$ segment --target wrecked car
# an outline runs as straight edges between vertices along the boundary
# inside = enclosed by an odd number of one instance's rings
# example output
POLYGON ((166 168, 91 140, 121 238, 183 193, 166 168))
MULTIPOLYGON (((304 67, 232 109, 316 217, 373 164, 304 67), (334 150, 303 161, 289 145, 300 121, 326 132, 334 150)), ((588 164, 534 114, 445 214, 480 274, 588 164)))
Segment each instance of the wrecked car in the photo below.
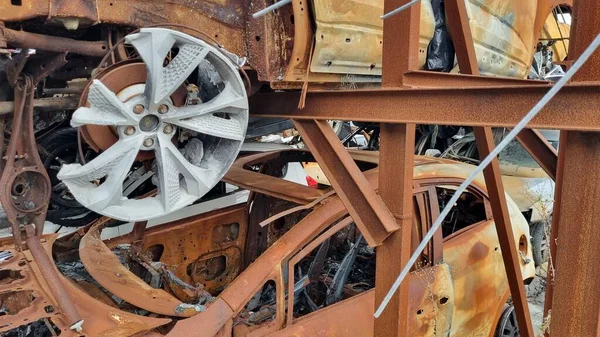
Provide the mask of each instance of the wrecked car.
MULTIPOLYGON (((287 162, 314 162, 308 151, 281 151, 248 156, 237 160, 223 180, 253 191, 248 202, 150 228, 139 222, 132 232, 123 236, 103 241, 100 233, 110 219, 102 219, 66 237, 45 236, 42 245, 54 258, 60 271, 60 282, 73 302, 75 313, 67 314, 57 303, 38 261, 31 260, 29 251, 17 251, 11 238, 2 241, 4 280, 1 284, 6 314, 0 317, 1 331, 22 331, 31 325, 66 335, 77 333, 98 336, 162 335, 173 336, 211 336, 316 335, 324 319, 329 321, 328 330, 335 335, 372 335, 376 250, 368 246, 338 197, 327 186, 309 187, 279 178, 287 162), (343 321, 332 318, 340 315, 353 318, 343 321), (68 321, 71 314, 81 319, 76 322, 68 321)), ((463 336, 477 330, 492 334, 501 320, 509 293, 503 262, 483 178, 479 177, 465 192, 416 264, 410 276, 409 326, 415 336, 432 336, 435 331, 454 336, 463 336)), ((412 245, 416 247, 455 189, 474 167, 447 160, 416 156, 415 160, 413 197, 414 215, 412 245)), ((524 279, 533 278, 534 272, 527 222, 511 199, 507 199, 524 279)), ((352 155, 374 188, 378 185, 377 152, 353 151, 352 155)))
MULTIPOLYGON (((6 102, 36 110, 33 134, 40 143, 67 123, 79 130, 66 132, 63 138, 45 142, 44 168, 52 171, 46 184, 51 185, 49 214, 56 223, 73 226, 102 214, 123 221, 145 220, 166 215, 203 197, 219 182, 236 157, 246 137, 268 133, 281 127, 290 127, 289 121, 268 121, 249 117, 248 97, 261 90, 299 89, 316 90, 358 89, 367 86, 378 86, 381 79, 383 1, 295 1, 256 20, 248 15, 271 4, 267 2, 229 2, 95 1, 73 1, 69 2, 17 0, 0 4, 0 42, 3 76, 0 95, 6 102), (21 73, 30 75, 34 81, 25 87, 13 89, 21 73), (160 186, 156 196, 146 195, 156 186, 160 186), (64 157, 58 162, 53 154, 57 151, 64 157), (68 140, 69 148, 61 147, 61 140, 68 140)), ((549 26, 561 1, 538 0, 498 2, 471 0, 467 7, 481 74, 525 78, 530 70, 538 42, 556 34, 549 26)), ((438 1, 422 1, 419 46, 419 68, 442 71, 430 65, 432 58, 440 57, 429 51, 444 12, 438 1)), ((453 52, 448 51, 445 67, 456 70, 453 52)), ((6 127, 8 133, 23 134, 12 128, 10 120, 6 127)), ((568 30, 562 26, 557 29, 561 34, 568 30)), ((451 45, 445 33, 445 45, 451 45)))

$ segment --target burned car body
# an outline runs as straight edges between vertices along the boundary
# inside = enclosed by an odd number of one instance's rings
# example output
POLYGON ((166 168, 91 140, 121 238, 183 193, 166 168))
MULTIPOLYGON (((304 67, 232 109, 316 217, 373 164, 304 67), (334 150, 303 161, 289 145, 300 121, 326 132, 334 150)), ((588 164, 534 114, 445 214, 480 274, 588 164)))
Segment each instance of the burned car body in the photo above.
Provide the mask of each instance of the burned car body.
MULTIPOLYGON (((248 97, 260 90, 287 89, 319 90, 354 89, 364 86, 378 86, 381 80, 382 22, 379 18, 383 11, 383 1, 351 2, 296 1, 262 18, 250 18, 252 8, 266 7, 267 3, 226 2, 90 1, 64 3, 53 1, 13 1, 2 6, 0 47, 5 51, 2 63, 13 86, 25 63, 38 63, 45 69, 37 76, 25 68, 36 80, 26 90, 42 92, 27 107, 44 105, 45 109, 66 112, 78 108, 74 114, 64 113, 58 121, 49 121, 52 129, 68 122, 79 130, 70 140, 76 148, 57 164, 44 162, 45 169, 60 168, 47 178, 56 190, 50 193, 52 218, 61 224, 73 225, 72 219, 101 214, 125 221, 149 220, 182 208, 209 193, 232 163, 247 135, 255 136, 272 129, 290 127, 289 121, 264 122, 249 116, 248 97), (43 60, 53 55, 62 59, 49 68, 43 60), (157 195, 140 197, 159 184, 157 195), (78 208, 77 214, 67 214, 69 208, 78 208)), ((527 76, 539 37, 555 34, 547 27, 559 2, 546 0, 527 0, 499 4, 493 1, 467 1, 467 8, 481 72, 488 75, 522 78, 527 76)), ((454 64, 454 53, 448 50, 444 70, 429 66, 429 59, 439 57, 426 51, 439 39, 433 37, 444 22, 437 22, 445 15, 438 1, 422 1, 418 67, 428 70, 459 71, 454 64)), ((5 85, 1 90, 10 102, 10 86, 5 85)), ((51 154, 57 149, 53 147, 44 151, 51 154)), ((446 33, 445 44, 452 45, 446 33)), ((14 91, 15 98, 24 96, 14 91)))
MULTIPOLYGON (((153 330, 169 336, 209 336, 314 335, 322 326, 323 319, 344 314, 351 320, 328 324, 329 334, 372 335, 372 321, 375 251, 367 246, 339 198, 329 188, 317 189, 282 180, 277 172, 288 162, 313 160, 307 151, 283 151, 240 158, 225 178, 228 182, 249 188, 255 193, 247 203, 154 227, 102 242, 99 234, 106 222, 99 221, 54 244, 54 254, 61 271, 78 256, 89 274, 84 277, 69 273, 72 279, 60 276, 83 320, 81 333, 92 335, 128 336, 153 330)), ((435 332, 459 336, 480 331, 493 332, 509 293, 498 242, 482 178, 479 178, 467 191, 411 273, 410 326, 415 336, 430 336, 435 332), (477 296, 464 296, 468 292, 477 296)), ((60 306, 46 289, 48 281, 41 278, 37 265, 25 252, 18 252, 7 238, 1 248, 12 255, 1 263, 11 272, 2 286, 6 293, 5 306, 25 290, 34 289, 32 305, 8 306, 12 311, 0 318, 4 322, 3 331, 11 330, 29 322, 46 322, 63 336, 73 333, 60 306)), ((468 164, 416 156, 414 199, 415 221, 413 244, 417 244, 438 213, 448 194, 472 169, 468 164)), ((534 276, 526 220, 509 198, 509 208, 517 245, 522 255, 521 267, 525 279, 534 276)), ((373 186, 377 186, 377 153, 358 151, 353 156, 373 186)), ((56 237, 45 237, 43 245, 49 252, 56 237)))

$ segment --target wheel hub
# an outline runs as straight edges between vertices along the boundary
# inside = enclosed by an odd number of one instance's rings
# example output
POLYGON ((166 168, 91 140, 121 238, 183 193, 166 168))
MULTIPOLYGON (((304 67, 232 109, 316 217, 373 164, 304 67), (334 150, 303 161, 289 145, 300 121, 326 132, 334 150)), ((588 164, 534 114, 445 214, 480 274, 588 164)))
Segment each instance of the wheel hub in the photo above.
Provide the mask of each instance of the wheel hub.
POLYGON ((139 65, 127 64, 129 71, 137 71, 137 79, 113 75, 121 68, 115 68, 90 83, 86 104, 75 111, 70 124, 75 127, 84 126, 86 142, 90 138, 103 152, 85 165, 74 164, 64 165, 58 175, 79 202, 95 212, 124 221, 141 221, 165 215, 192 203, 210 190, 224 175, 235 159, 244 139, 248 120, 248 98, 236 66, 218 50, 201 40, 174 30, 159 28, 148 28, 127 37, 126 41, 137 50, 145 64, 145 78, 140 82, 139 65), (182 105, 174 96, 201 62, 208 62, 216 69, 224 85, 220 93, 210 101, 192 105, 182 105), (156 196, 139 199, 129 199, 123 195, 123 184, 134 161, 146 159, 155 162, 158 192, 156 196))

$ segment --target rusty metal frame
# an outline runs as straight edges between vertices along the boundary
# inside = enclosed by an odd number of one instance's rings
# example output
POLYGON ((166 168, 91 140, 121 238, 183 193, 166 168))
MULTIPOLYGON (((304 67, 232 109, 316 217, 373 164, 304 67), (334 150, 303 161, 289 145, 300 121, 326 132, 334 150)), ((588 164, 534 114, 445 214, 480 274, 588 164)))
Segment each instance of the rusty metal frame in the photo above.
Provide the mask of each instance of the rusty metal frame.
MULTIPOLYGON (((413 124, 446 124, 475 126, 480 154, 489 153, 493 145, 488 127, 495 126, 512 127, 549 87, 547 83, 453 75, 428 74, 416 71, 414 53, 418 39, 418 5, 384 23, 384 36, 394 36, 384 42, 383 90, 309 92, 303 111, 296 107, 300 93, 268 93, 255 95, 251 100, 251 111, 258 116, 293 118, 329 179, 371 244, 400 251, 393 261, 401 265, 407 258, 406 250, 410 239, 410 228, 404 225, 411 217, 404 204, 407 199, 405 191, 412 186, 410 172, 412 161, 407 149, 414 137, 413 124), (381 134, 383 158, 379 174, 384 180, 381 200, 327 125, 325 119, 338 119, 410 124, 406 125, 383 125, 381 134), (398 168, 401 174, 392 175, 398 168)), ((599 208, 600 183, 596 181, 600 150, 600 115, 596 112, 600 102, 600 53, 596 53, 571 85, 567 86, 531 124, 531 128, 555 128, 569 131, 564 134, 557 165, 552 162, 552 154, 530 135, 523 134, 522 140, 547 172, 557 178, 556 198, 561 214, 555 213, 551 246, 561 271, 557 275, 554 294, 549 291, 555 309, 552 322, 552 333, 557 336, 600 336, 597 320, 600 309, 600 276, 594 267, 598 259, 595 248, 600 237, 600 229, 595 224, 594 212, 599 208), (554 240, 561 237, 559 250, 554 240), (574 258, 585 263, 572 263, 574 258), (573 235, 579 231, 586 235, 573 235)), ((499 172, 495 161, 485 175, 494 211, 499 224, 498 230, 505 262, 511 288, 519 313, 522 333, 531 337, 531 325, 527 323, 526 308, 516 260, 499 172)), ((595 0, 574 0, 575 16, 571 38, 570 58, 575 58, 600 30, 600 5, 595 0)), ((406 288, 401 288, 392 315, 374 322, 376 336, 406 336, 406 288)), ((469 30, 465 12, 457 0, 448 10, 460 21, 451 24, 455 41, 462 48, 461 69, 476 73, 468 37, 464 34, 469 30)), ((104 19, 110 22, 122 23, 123 19, 112 13, 129 12, 128 8, 116 6, 111 13, 91 9, 77 17, 94 22, 104 19)), ((228 312, 239 302, 232 289, 224 293, 225 300, 214 304, 212 318, 228 312)), ((41 1, 35 16, 59 18, 73 12, 68 6, 52 8, 41 1)), ((228 28, 203 17, 198 21, 206 23, 218 33, 239 33, 242 29, 236 21, 228 28)), ((404 0, 385 0, 386 11, 408 2, 404 0)), ((233 38, 229 43, 234 52, 244 49, 241 40, 233 38)), ((28 247, 35 250, 38 243, 29 228, 28 247)), ((387 276, 378 277, 377 288, 385 291, 387 276)), ((20 244, 21 228, 13 228, 20 244)), ((152 22, 146 18, 135 18, 132 22, 152 22)), ((9 161, 14 152, 9 145, 9 161)), ((33 104, 29 102, 26 109, 31 110, 33 104)), ((23 13, 15 10, 14 15, 19 16, 23 13)), ((37 257, 41 264, 46 259, 37 257)))
MULTIPOLYGON (((512 83, 491 80, 474 80, 466 76, 412 73, 411 36, 419 29, 409 10, 397 16, 402 18, 384 25, 384 36, 393 36, 392 47, 384 48, 383 80, 394 79, 394 89, 369 90, 346 92, 312 92, 307 95, 304 110, 294 106, 300 94, 293 93, 259 94, 251 99, 251 110, 256 116, 294 118, 297 124, 302 119, 315 125, 314 120, 339 119, 356 121, 464 125, 477 127, 479 153, 483 155, 493 149, 490 126, 513 127, 548 89, 548 84, 538 84, 516 80, 512 83), (397 59, 395 64, 385 62, 386 57, 397 59), (483 106, 487 107, 485 113, 477 113, 483 106), (443 78, 443 84, 432 81, 443 78)), ((568 130, 600 131, 600 121, 596 113, 598 104, 600 56, 596 52, 596 57, 588 62, 587 71, 577 79, 584 83, 573 83, 563 89, 539 116, 530 123, 530 128, 554 128, 568 130)), ((498 232, 503 248, 503 255, 518 313, 522 334, 533 336, 516 256, 515 242, 509 240, 510 224, 496 160, 485 174, 491 196, 492 208, 498 223, 498 232)), ((599 296, 595 296, 593 301, 565 300, 567 289, 572 289, 572 284, 566 280, 577 280, 579 285, 586 283, 583 272, 590 276, 591 270, 586 269, 578 273, 564 273, 562 302, 569 302, 571 306, 561 310, 560 320, 562 324, 560 335, 599 335, 596 319, 600 306, 595 305, 599 296), (581 317, 580 312, 567 312, 575 307, 583 309, 583 302, 593 305, 594 314, 581 317), (578 330, 579 319, 591 323, 578 330)), ((477 75, 472 41, 465 33, 470 32, 463 2, 450 0, 449 15, 456 20, 450 27, 456 44, 462 69, 477 75)), ((593 38, 599 27, 600 5, 589 0, 575 0, 575 14, 588 13, 587 17, 574 21, 572 39, 580 33, 584 38, 576 39, 571 47, 571 57, 577 56, 593 38)), ((519 139, 550 176, 556 179, 557 171, 556 155, 534 133, 526 131, 519 139)), ((579 185, 580 190, 570 190, 570 201, 560 197, 561 189, 557 188, 557 200, 561 200, 561 217, 565 217, 565 205, 575 205, 576 196, 581 196, 585 186, 579 185)), ((395 324, 386 326, 376 323, 376 336, 401 336, 406 334, 395 324)), ((385 0, 385 7, 389 10, 405 4, 405 0, 385 0)), ((581 158, 571 163, 589 168, 588 174, 593 175, 594 166, 581 158)), ((560 175, 564 181, 575 180, 584 185, 585 177, 572 175, 560 175)), ((572 245, 567 245, 562 256, 559 251, 557 264, 576 248, 572 245)), ((592 227, 592 219, 579 216, 578 220, 592 227)), ((582 132, 574 139, 593 139, 593 133, 587 137, 582 132)), ((555 214, 554 232, 562 232, 555 214)), ((576 148, 585 145, 582 141, 572 146, 568 141, 564 146, 576 148)), ((316 158, 323 167, 331 158, 316 158)), ((382 133, 382 142, 396 133, 382 133)), ((382 162, 380 170, 394 170, 382 162)), ((594 214, 591 203, 584 214, 594 214)), ((404 244, 399 242, 394 246, 400 250, 404 244)), ((592 147, 600 142, 593 141, 587 147, 592 147)), ((389 182, 397 190, 403 187, 389 182)), ((334 185, 336 191, 346 188, 334 185)), ((591 240, 581 243, 588 247, 591 240)), ((405 309, 406 305, 401 305, 399 311, 405 309)), ((560 326, 554 320, 552 326, 560 326)), ((406 184, 411 180, 402 180, 406 184)))
MULTIPOLYGON (((499 162, 496 157, 484 171, 484 176, 488 191, 495 223, 510 289, 516 312, 520 334, 525 337, 533 337, 533 329, 519 262, 519 254, 514 239, 514 235, 501 176, 499 162)), ((449 24, 448 28, 453 40, 458 61, 461 72, 474 75, 480 75, 467 13, 465 2, 460 0, 448 0, 445 5, 449 24)), ((473 130, 480 159, 486 158, 494 149, 493 133, 491 127, 474 127, 473 130)))
POLYGON ((319 163, 324 172, 363 234, 369 245, 376 246, 382 243, 388 235, 398 229, 396 221, 381 199, 369 184, 364 176, 331 127, 326 121, 306 120, 293 120, 296 128, 304 138, 306 143, 319 163))

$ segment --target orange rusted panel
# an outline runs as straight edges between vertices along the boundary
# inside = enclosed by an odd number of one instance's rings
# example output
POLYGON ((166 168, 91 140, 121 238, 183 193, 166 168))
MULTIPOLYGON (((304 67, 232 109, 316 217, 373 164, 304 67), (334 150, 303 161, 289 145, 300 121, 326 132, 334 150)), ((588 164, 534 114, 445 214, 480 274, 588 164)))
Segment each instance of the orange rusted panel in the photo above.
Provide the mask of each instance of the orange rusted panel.
POLYGON ((146 283, 122 265, 116 255, 100 240, 101 224, 94 224, 81 240, 79 248, 79 252, 80 258, 86 269, 97 282, 116 296, 140 308, 163 315, 187 317, 194 315, 196 311, 193 306, 185 305, 180 301, 163 290, 152 288, 146 283))
MULTIPOLYGON (((44 279, 36 263, 28 251, 19 252, 9 240, 3 240, 0 251, 11 253, 12 257, 1 262, 0 265, 3 270, 13 270, 11 276, 4 278, 0 288, 4 305, 10 302, 27 300, 27 296, 19 296, 19 292, 24 292, 35 297, 26 308, 22 308, 16 315, 8 314, 0 317, 0 331, 3 332, 14 328, 46 317, 61 330, 61 336, 80 336, 76 332, 69 329, 69 324, 52 296, 44 279)), ((76 308, 83 318, 82 333, 89 336, 114 336, 123 337, 145 332, 170 322, 170 319, 154 318, 135 315, 110 306, 95 299, 80 289, 72 282, 59 273, 60 279, 70 296, 74 301, 76 308)), ((51 256, 51 248, 58 235, 49 235, 42 238, 42 244, 47 253, 51 256)), ((10 308, 18 308, 18 303, 13 303, 10 308)))
POLYGON ((158 247, 162 252, 158 260, 163 263, 179 278, 190 285, 203 284, 204 290, 216 295, 237 277, 241 270, 247 230, 247 211, 245 205, 241 205, 219 210, 151 228, 145 232, 141 251, 149 253, 158 247))
MULTIPOLYGON (((63 26, 65 19, 79 20, 78 25, 82 26, 101 23, 121 25, 135 27, 142 27, 157 24, 165 24, 172 23, 188 26, 199 30, 207 34, 230 51, 240 55, 246 55, 245 36, 244 32, 246 11, 243 0, 190 1, 184 0, 166 1, 158 0, 77 0, 72 1, 56 0, 23 0, 18 2, 5 1, 0 4, 0 21, 9 22, 21 21, 40 18, 46 20, 51 24, 63 26)), ((188 32, 194 36, 195 32, 188 32)))

